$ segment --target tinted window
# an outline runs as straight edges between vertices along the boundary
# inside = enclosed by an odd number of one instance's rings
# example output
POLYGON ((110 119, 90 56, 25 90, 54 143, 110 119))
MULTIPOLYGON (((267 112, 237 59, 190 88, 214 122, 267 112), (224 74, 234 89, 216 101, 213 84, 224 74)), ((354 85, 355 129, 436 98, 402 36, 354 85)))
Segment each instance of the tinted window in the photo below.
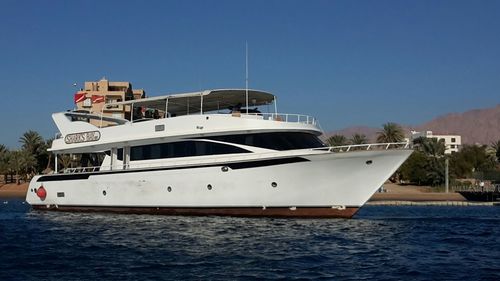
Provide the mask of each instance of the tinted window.
POLYGON ((314 134, 304 133, 285 132, 281 133, 275 132, 273 133, 243 134, 237 135, 232 135, 208 137, 209 139, 232 143, 245 145, 277 150, 283 150, 302 149, 324 147, 324 145, 314 134))
MULTIPOLYGON (((131 147, 130 161, 170 158, 196 156, 241 153, 249 153, 250 151, 229 145, 214 143, 203 141, 182 141, 178 142, 159 144, 155 144, 131 147)), ((123 161, 123 149, 118 149, 118 159, 123 161)))

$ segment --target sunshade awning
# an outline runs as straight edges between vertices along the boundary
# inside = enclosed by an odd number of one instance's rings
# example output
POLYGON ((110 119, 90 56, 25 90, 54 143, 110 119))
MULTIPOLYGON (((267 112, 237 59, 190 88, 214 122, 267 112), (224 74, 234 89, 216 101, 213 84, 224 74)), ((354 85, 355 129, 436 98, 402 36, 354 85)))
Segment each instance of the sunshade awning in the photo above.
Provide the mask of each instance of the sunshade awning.
MULTIPOLYGON (((245 107, 246 103, 246 94, 247 90, 243 89, 219 89, 217 90, 208 90, 197 92, 161 96, 142 99, 111 103, 106 104, 106 106, 127 105, 131 105, 157 109, 166 110, 172 114, 182 115, 200 112, 203 106, 203 112, 221 110, 233 106, 245 107)), ((248 103, 249 107, 259 106, 272 103, 275 98, 273 94, 267 92, 255 90, 248 90, 248 103)))

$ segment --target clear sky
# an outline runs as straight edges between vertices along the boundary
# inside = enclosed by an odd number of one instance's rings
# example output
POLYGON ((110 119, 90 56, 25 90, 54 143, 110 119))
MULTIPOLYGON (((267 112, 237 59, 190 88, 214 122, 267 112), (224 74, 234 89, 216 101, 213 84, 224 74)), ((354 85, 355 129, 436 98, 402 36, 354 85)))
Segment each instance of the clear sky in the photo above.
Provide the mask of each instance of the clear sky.
POLYGON ((274 92, 279 98, 279 112, 311 114, 319 118, 323 128, 327 131, 355 125, 379 126, 389 120, 404 124, 418 124, 446 113, 493 106, 500 103, 500 1, 427 1, 423 0, 407 1, 201 1, 38 1, 0 0, 0 89, 1 93, 0 128, 0 142, 12 148, 19 146, 18 139, 27 130, 37 130, 46 138, 56 133, 50 114, 73 108, 74 82, 97 81, 104 76, 111 81, 130 81, 135 88, 144 88, 149 96, 214 88, 245 87, 245 40, 249 46, 250 87, 274 92))

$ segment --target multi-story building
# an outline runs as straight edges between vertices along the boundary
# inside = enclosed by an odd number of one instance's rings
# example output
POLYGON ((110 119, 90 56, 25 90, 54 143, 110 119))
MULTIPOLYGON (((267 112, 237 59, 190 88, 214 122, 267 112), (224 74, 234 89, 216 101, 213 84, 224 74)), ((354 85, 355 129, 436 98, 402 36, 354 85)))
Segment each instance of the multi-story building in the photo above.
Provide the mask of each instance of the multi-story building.
POLYGON ((76 93, 74 98, 76 109, 118 118, 130 119, 131 110, 129 106, 105 106, 107 103, 145 98, 145 91, 142 89, 132 89, 132 84, 129 82, 111 82, 104 78, 99 81, 93 82, 85 82, 84 88, 76 93))
POLYGON ((422 132, 411 131, 410 140, 412 142, 419 137, 432 138, 439 140, 444 140, 445 150, 445 154, 450 154, 454 152, 458 152, 459 148, 461 145, 461 136, 459 135, 435 135, 432 131, 428 131, 422 132))

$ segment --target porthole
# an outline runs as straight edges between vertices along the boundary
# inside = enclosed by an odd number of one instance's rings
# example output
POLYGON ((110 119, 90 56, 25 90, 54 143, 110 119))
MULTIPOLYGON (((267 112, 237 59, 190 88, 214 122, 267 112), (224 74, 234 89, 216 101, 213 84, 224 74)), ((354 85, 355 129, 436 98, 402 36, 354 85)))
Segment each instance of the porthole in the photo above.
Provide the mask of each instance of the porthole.
POLYGON ((271 185, 274 189, 275 188, 277 187, 277 183, 276 182, 272 182, 271 185))
POLYGON ((104 189, 102 193, 105 197, 107 193, 104 189))
POLYGON ((371 160, 367 160, 366 163, 368 165, 372 164, 374 162, 371 160))
POLYGON ((171 186, 168 186, 167 189, 168 192, 171 192, 172 190, 171 186))
POLYGON ((206 120, 209 120, 209 117, 207 115, 206 120))
POLYGON ((227 172, 228 171, 228 167, 227 166, 223 166, 222 168, 221 166, 221 170, 224 172, 227 172))
POLYGON ((208 184, 207 187, 208 190, 212 190, 212 185, 210 184, 208 184))

